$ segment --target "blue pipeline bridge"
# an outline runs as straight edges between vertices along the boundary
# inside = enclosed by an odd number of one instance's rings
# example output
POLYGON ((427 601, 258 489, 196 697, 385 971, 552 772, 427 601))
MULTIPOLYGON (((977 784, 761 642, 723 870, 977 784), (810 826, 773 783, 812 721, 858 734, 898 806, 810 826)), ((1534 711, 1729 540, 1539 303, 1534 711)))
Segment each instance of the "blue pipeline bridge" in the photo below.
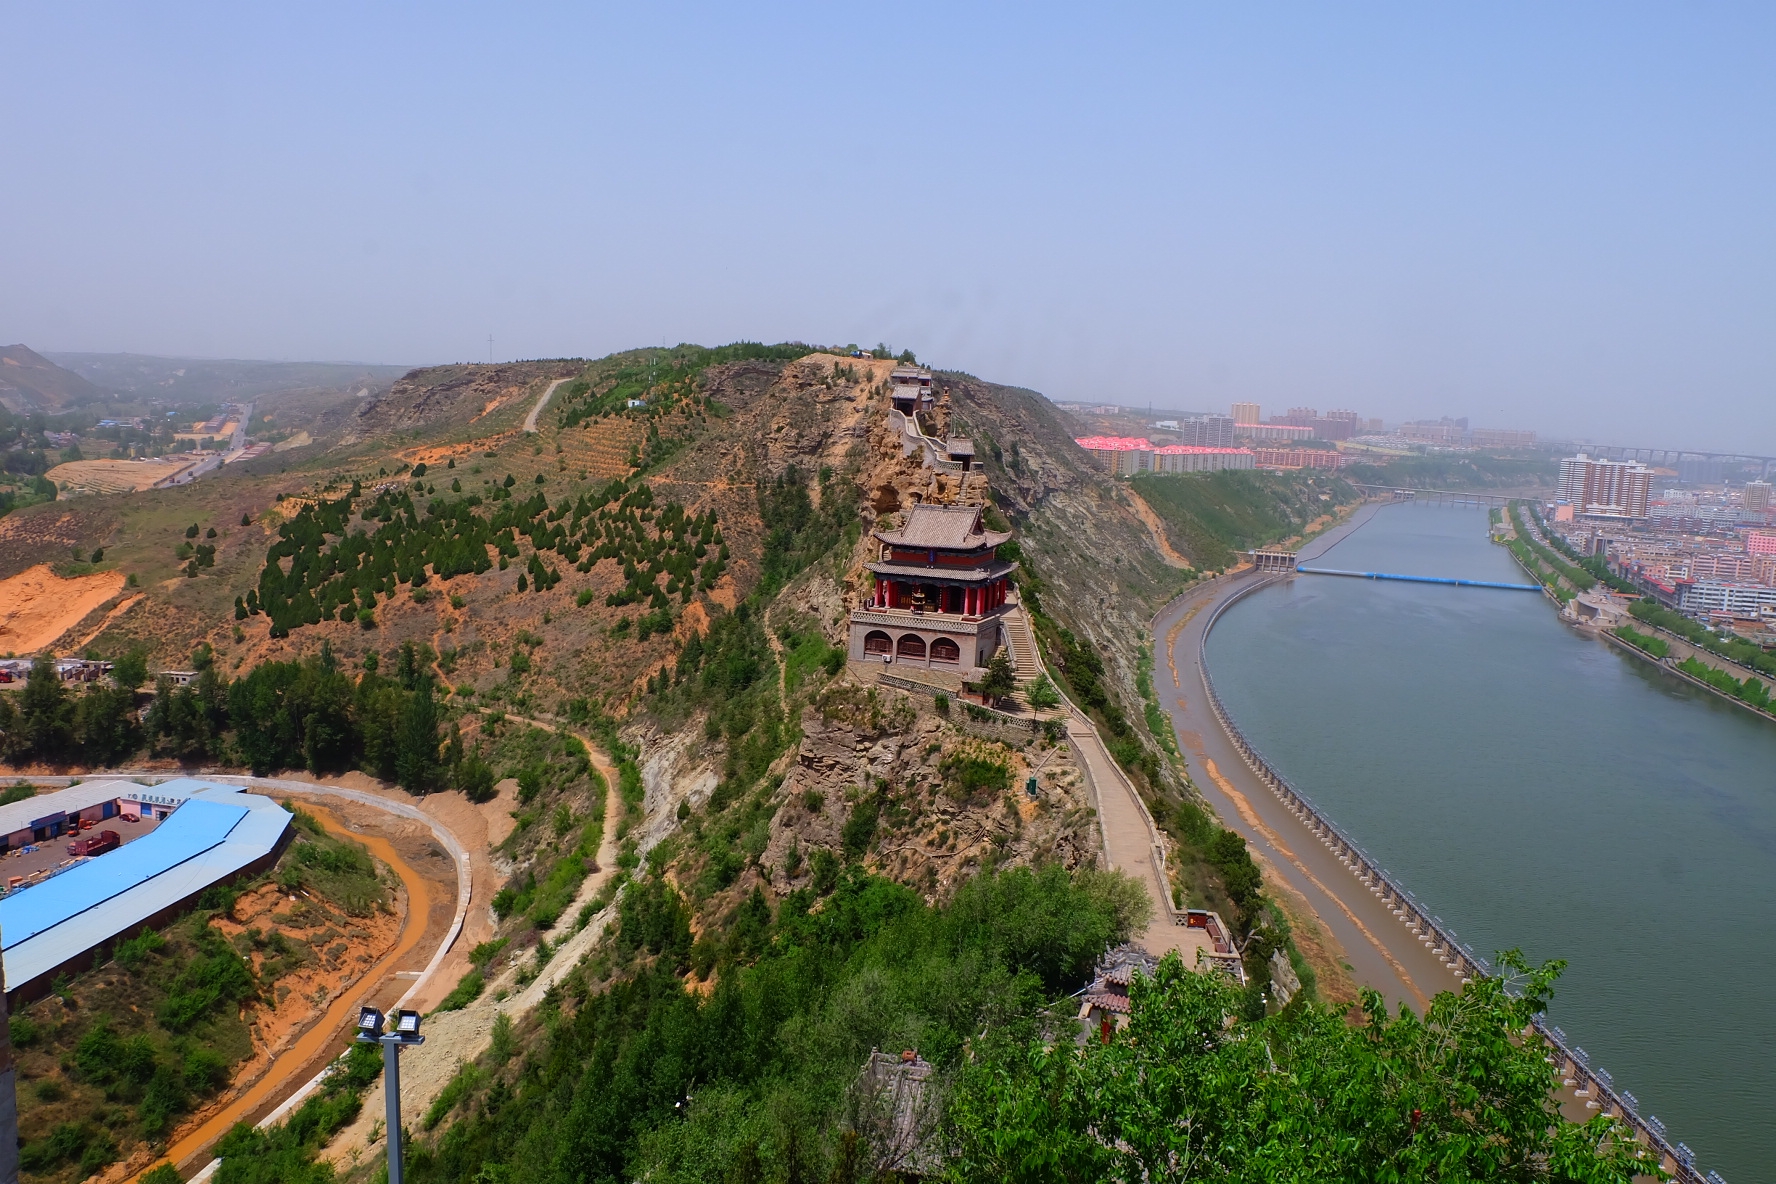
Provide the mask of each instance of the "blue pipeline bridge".
POLYGON ((1318 574, 1377 580, 1399 581, 1538 592, 1542 591, 1540 585, 1466 579, 1332 569, 1297 565, 1295 571, 1307 574, 1318 574))

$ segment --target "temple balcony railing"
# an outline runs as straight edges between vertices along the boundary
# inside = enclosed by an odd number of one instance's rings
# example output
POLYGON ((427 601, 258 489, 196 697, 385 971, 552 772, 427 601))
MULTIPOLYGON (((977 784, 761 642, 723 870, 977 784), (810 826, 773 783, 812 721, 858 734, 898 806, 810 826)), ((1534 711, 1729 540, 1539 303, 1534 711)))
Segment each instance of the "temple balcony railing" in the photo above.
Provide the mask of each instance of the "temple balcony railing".
POLYGON ((942 632, 975 633, 987 625, 997 625, 1007 606, 998 606, 981 615, 970 615, 904 608, 876 607, 862 607, 853 611, 850 618, 853 624, 871 624, 899 628, 925 629, 942 632))

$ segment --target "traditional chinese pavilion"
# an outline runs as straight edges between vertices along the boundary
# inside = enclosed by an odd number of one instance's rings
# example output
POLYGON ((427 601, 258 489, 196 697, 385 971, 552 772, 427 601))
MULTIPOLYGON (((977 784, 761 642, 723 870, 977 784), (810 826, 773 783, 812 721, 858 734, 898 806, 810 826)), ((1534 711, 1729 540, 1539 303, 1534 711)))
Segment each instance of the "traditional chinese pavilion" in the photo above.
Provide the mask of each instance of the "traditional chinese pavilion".
POLYGON ((983 668, 1004 640, 1000 621, 1015 564, 997 558, 994 548, 1010 539, 1010 533, 987 530, 982 521, 982 507, 918 504, 899 529, 872 532, 881 545, 879 560, 868 565, 875 578, 872 600, 851 614, 850 657, 854 660, 900 663, 935 669, 983 668))

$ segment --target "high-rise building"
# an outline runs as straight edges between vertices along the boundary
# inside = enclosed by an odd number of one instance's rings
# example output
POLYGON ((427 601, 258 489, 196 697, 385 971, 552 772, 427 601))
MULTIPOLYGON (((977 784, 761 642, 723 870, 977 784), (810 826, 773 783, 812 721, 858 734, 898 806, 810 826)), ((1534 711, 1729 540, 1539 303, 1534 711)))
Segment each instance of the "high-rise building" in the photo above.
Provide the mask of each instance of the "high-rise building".
POLYGON ((1356 412, 1345 410, 1330 410, 1324 417, 1320 431, 1321 437, 1330 440, 1346 440, 1362 433, 1360 419, 1356 412))
POLYGON ((1743 505, 1746 510, 1761 512, 1768 510, 1772 503, 1772 485, 1764 481, 1748 482, 1743 491, 1743 505))
POLYGON ((1255 425, 1260 423, 1260 405, 1256 403, 1233 403, 1232 408, 1232 418, 1237 425, 1255 425))
POLYGON ((1561 461, 1558 500, 1572 506, 1576 514, 1623 518, 1647 518, 1652 470, 1636 462, 1619 462, 1591 458, 1582 453, 1561 461))
POLYGON ((1234 447, 1235 423, 1230 417, 1210 415, 1193 417, 1179 421, 1176 429, 1183 438, 1180 442, 1186 446, 1229 448, 1234 447))

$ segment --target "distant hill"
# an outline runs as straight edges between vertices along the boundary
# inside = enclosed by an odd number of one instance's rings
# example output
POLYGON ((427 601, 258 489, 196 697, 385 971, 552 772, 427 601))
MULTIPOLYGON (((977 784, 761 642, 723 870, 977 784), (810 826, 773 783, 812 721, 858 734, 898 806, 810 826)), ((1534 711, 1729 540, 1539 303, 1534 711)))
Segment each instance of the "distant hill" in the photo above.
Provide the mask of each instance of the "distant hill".
POLYGON ((15 412, 58 411, 75 404, 106 399, 106 393, 79 373, 66 369, 22 344, 0 348, 0 403, 15 412))
POLYGON ((254 399, 267 394, 296 390, 336 390, 355 385, 377 393, 405 373, 406 367, 348 363, 294 362, 182 358, 132 354, 54 353, 48 357, 90 384, 112 391, 130 400, 150 399, 182 403, 207 403, 254 399))

